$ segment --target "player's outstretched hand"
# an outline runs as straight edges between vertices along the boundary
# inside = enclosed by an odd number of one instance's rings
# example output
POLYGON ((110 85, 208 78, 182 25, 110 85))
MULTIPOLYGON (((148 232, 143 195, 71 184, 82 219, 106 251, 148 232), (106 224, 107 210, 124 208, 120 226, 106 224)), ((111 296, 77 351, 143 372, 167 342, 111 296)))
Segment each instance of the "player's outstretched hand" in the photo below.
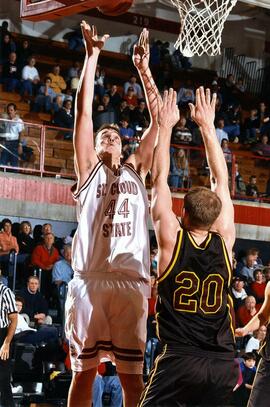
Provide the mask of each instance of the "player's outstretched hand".
POLYGON ((109 36, 108 34, 103 35, 103 37, 99 39, 98 38, 97 29, 94 25, 90 27, 89 23, 88 25, 84 20, 81 23, 81 28, 85 46, 86 50, 87 56, 91 56, 95 54, 98 55, 100 52, 109 36))
POLYGON ((144 28, 141 33, 137 44, 134 45, 133 52, 133 62, 136 67, 139 71, 145 71, 149 66, 150 51, 149 48, 149 34, 148 29, 144 28))
POLYGON ((196 102, 195 106, 190 103, 189 105, 191 112, 191 118, 196 122, 199 127, 208 126, 213 126, 215 116, 216 96, 215 92, 211 99, 211 94, 210 89, 203 90, 205 89, 201 87, 196 90, 196 102))
POLYGON ((169 128, 173 128, 178 121, 179 121, 180 115, 178 107, 176 101, 177 103, 177 93, 171 88, 170 87, 169 91, 165 91, 162 100, 159 99, 159 109, 158 122, 159 126, 165 127, 169 129, 169 128))
POLYGON ((235 336, 238 337, 243 337, 247 335, 247 334, 244 328, 237 328, 235 331, 235 336))

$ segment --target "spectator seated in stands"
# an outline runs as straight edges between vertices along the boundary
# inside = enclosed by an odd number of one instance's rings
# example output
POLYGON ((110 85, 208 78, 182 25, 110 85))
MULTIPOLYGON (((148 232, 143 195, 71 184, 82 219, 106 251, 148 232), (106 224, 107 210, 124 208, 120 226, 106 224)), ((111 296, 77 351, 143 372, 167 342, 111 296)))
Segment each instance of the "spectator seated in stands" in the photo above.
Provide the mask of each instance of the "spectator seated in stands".
POLYGON ((3 69, 2 73, 3 81, 4 85, 7 92, 11 92, 18 91, 20 88, 20 74, 18 65, 17 60, 17 56, 15 52, 11 52, 9 56, 9 57, 8 61, 3 64, 3 69))
POLYGON ((170 187, 171 185, 172 191, 176 191, 180 188, 184 188, 188 186, 187 183, 189 175, 189 168, 188 161, 185 154, 185 150, 183 149, 173 149, 171 156, 171 167, 169 181, 169 182, 170 187))
POLYGON ((268 109, 268 108, 264 102, 260 102, 259 107, 259 114, 261 127, 260 128, 260 133, 262 134, 266 134, 270 136, 270 113, 268 109))
POLYGON ((133 110, 135 109, 138 104, 138 99, 136 95, 133 87, 129 87, 127 91, 127 95, 126 93, 123 98, 127 103, 130 109, 133 110))
POLYGON ((230 174, 232 166, 232 153, 230 149, 229 148, 229 143, 227 139, 222 139, 221 144, 221 146, 224 156, 228 169, 229 173, 230 174))
POLYGON ((247 296, 245 300, 244 304, 239 307, 236 313, 236 326, 238 327, 242 327, 246 325, 257 313, 261 307, 261 304, 257 304, 254 296, 247 296))
POLYGON ((110 102, 114 109, 117 109, 119 106, 121 102, 122 98, 119 92, 118 93, 118 88, 116 84, 113 84, 110 89, 106 92, 109 96, 110 98, 110 102))
POLYGON ((81 69, 81 62, 77 60, 76 59, 73 63, 73 64, 68 70, 68 72, 66 78, 66 82, 69 83, 70 83, 73 78, 78 78, 80 77, 81 69))
POLYGON ((33 105, 33 111, 36 112, 45 111, 43 112, 50 113, 52 110, 53 106, 53 102, 56 96, 55 92, 54 91, 51 86, 51 78, 46 76, 45 80, 45 84, 40 87, 39 89, 33 105))
POLYGON ((230 74, 227 75, 226 80, 223 87, 222 87, 221 91, 223 99, 223 103, 225 106, 229 106, 234 104, 236 100, 235 91, 236 91, 235 84, 235 80, 234 75, 230 73, 230 74))
POLYGON ((1 47, 1 52, 0 57, 1 55, 0 63, 2 64, 6 63, 9 59, 9 57, 10 53, 15 52, 16 52, 16 45, 14 41, 12 40, 11 35, 10 33, 5 33, 2 38, 1 47))
POLYGON ((0 157, 0 164, 7 166, 9 165, 14 167, 18 167, 19 163, 19 155, 23 153, 22 142, 22 133, 24 129, 24 125, 22 120, 17 113, 17 106, 13 103, 9 103, 7 106, 7 115, 3 116, 10 121, 1 122, 2 126, 0 136, 1 144, 3 145, 0 157))
POLYGON ((21 267, 17 267, 17 277, 21 285, 26 280, 28 272, 29 260, 30 262, 32 252, 34 248, 34 241, 32 237, 31 236, 32 231, 32 227, 29 221, 25 221, 21 222, 17 240, 18 241, 19 249, 19 254, 21 258, 21 267))
POLYGON ((134 130, 130 127, 129 126, 129 122, 128 118, 123 118, 120 124, 121 124, 119 128, 120 134, 123 139, 127 139, 126 140, 129 144, 129 140, 133 138, 135 135, 135 134, 134 130))
POLYGON ((240 132, 241 114, 241 106, 237 103, 229 107, 228 110, 224 115, 224 124, 225 122, 224 130, 228 135, 230 141, 235 142, 235 143, 239 141, 240 132))
POLYGON ((59 307, 60 315, 64 312, 64 308, 66 296, 67 285, 73 277, 73 270, 71 266, 71 244, 65 244, 63 250, 63 257, 65 258, 59 260, 54 264, 52 272, 52 281, 54 285, 55 289, 55 295, 57 302, 57 306, 59 307))
POLYGON ((35 96, 37 92, 40 85, 40 78, 39 73, 35 66, 37 60, 33 57, 29 57, 28 64, 23 67, 22 72, 22 80, 20 92, 21 97, 23 101, 29 102, 29 97, 35 96), (28 95, 28 99, 27 100, 26 95, 28 95))
POLYGON ((99 96, 101 99, 104 95, 106 90, 107 83, 105 70, 100 67, 100 65, 97 65, 95 74, 94 85, 94 94, 99 96))
POLYGON ((260 132, 260 120, 258 116, 258 110, 256 109, 251 109, 249 113, 249 117, 248 117, 244 120, 243 129, 243 136, 241 140, 242 142, 247 143, 255 143, 257 140, 257 136, 260 132))
POLYGON ((11 231, 12 227, 12 223, 10 219, 6 218, 2 220, 3 229, 0 234, 0 268, 2 269, 3 275, 3 276, 7 277, 8 273, 9 256, 11 251, 15 251, 17 253, 19 252, 19 248, 16 237, 12 235, 11 231))
POLYGON ((29 326, 29 322, 30 320, 28 314, 21 314, 24 304, 24 298, 16 295, 15 299, 18 312, 18 320, 16 329, 14 337, 14 341, 17 341, 29 344, 36 345, 52 342, 58 342, 58 332, 55 327, 49 326, 41 325, 38 330, 29 326))
POLYGON ((22 42, 21 46, 20 44, 17 51, 18 57, 18 61, 17 61, 20 68, 21 71, 26 64, 27 66, 27 63, 29 59, 33 54, 33 50, 32 50, 28 40, 26 39, 22 42))
POLYGON ((254 281, 254 273, 255 269, 259 268, 263 268, 262 262, 260 258, 259 257, 259 253, 258 249, 254 248, 249 248, 246 253, 246 256, 239 261, 237 265, 236 273, 237 275, 244 276, 248 282, 254 281))
POLYGON ((180 120, 179 121, 173 129, 172 136, 172 144, 183 144, 188 145, 192 144, 192 134, 188 127, 186 126, 187 120, 184 116, 181 116, 180 120))
POLYGON ((60 75, 60 69, 61 71, 60 64, 59 66, 58 64, 53 67, 53 71, 47 74, 47 77, 50 77, 52 82, 51 83, 51 87, 55 93, 56 95, 60 95, 62 98, 64 102, 65 99, 65 94, 62 92, 66 90, 67 86, 67 85, 63 77, 63 76, 60 75))
POLYGON ((115 110, 113 106, 110 101, 110 97, 109 94, 104 94, 104 97, 103 95, 101 103, 99 103, 96 110, 96 114, 102 113, 105 112, 115 112, 115 110))
POLYGON ((258 198, 260 195, 257 185, 256 186, 257 179, 256 175, 251 175, 249 179, 249 183, 246 186, 246 195, 249 197, 258 198))
POLYGON ((243 360, 240 363, 240 367, 242 378, 242 384, 238 387, 234 393, 234 397, 235 405, 240 406, 246 406, 248 402, 256 372, 256 355, 251 352, 249 353, 245 353, 242 357, 243 360))
MULTIPOLYGON (((67 129, 73 129, 74 125, 74 117, 72 109, 72 101, 66 99, 63 103, 63 107, 58 111, 54 113, 53 118, 53 124, 58 127, 61 127, 67 129)), ((73 131, 69 132, 64 133, 64 139, 71 140, 73 135, 73 131)))
POLYGON ((115 407, 122 407, 123 403, 122 394, 122 389, 120 381, 116 371, 115 365, 108 361, 104 362, 100 364, 98 368, 98 373, 96 376, 93 386, 93 406, 98 407, 108 406, 115 407))
POLYGON ((244 81, 242 77, 239 77, 237 80, 236 84, 235 85, 236 89, 241 93, 244 93, 246 90, 246 86, 244 85, 244 81))
POLYGON ((137 140, 135 137, 135 133, 134 129, 129 126, 129 122, 128 118, 123 117, 121 122, 120 124, 119 131, 122 139, 123 151, 123 152, 125 159, 132 153, 135 151, 138 145, 137 140))
POLYGON ((40 285, 39 278, 35 276, 29 276, 27 283, 27 287, 22 290, 18 295, 23 298, 24 302, 22 311, 29 316, 30 320, 34 325, 39 326, 45 324, 52 325, 52 318, 48 314, 48 304, 44 297, 39 291, 40 285))
POLYGON ((41 243, 45 242, 44 241, 44 236, 48 233, 53 233, 54 235, 54 247, 56 247, 59 253, 62 251, 64 243, 62 238, 56 236, 53 230, 52 225, 51 223, 44 223, 42 226, 42 232, 41 243))
POLYGON ((267 329, 266 326, 262 325, 261 325, 259 329, 253 332, 253 334, 246 344, 245 351, 246 353, 251 352, 255 352, 259 350, 263 343, 266 336, 267 329))
POLYGON ((270 267, 268 266, 264 268, 263 271, 265 281, 266 285, 270 280, 270 267))
POLYGON ((32 227, 30 222, 28 221, 22 221, 20 225, 20 227, 18 237, 19 251, 20 253, 29 255, 31 254, 33 250, 35 245, 34 240, 31 236, 32 232, 32 227))
POLYGON ((119 107, 116 110, 116 114, 117 120, 115 120, 119 123, 121 122, 123 118, 129 118, 130 121, 131 111, 128 105, 126 100, 122 100, 119 107))
POLYGON ((135 75, 131 75, 129 79, 129 80, 124 83, 124 96, 127 96, 128 94, 129 89, 132 88, 133 90, 133 95, 136 96, 137 99, 139 99, 143 98, 143 94, 142 90, 141 85, 137 83, 137 78, 135 75))
POLYGON ((216 128, 216 132, 217 138, 219 142, 220 146, 222 141, 223 140, 225 139, 228 140, 228 135, 224 130, 225 125, 224 123, 224 119, 219 119, 217 122, 216 128))
POLYGON ((135 109, 131 111, 130 115, 131 119, 131 122, 134 128, 138 127, 142 129, 141 131, 144 131, 149 126, 150 120, 149 112, 147 108, 145 100, 141 99, 135 109))
POLYGON ((255 297, 257 303, 263 303, 264 299, 264 294, 266 286, 266 284, 264 280, 263 270, 260 268, 259 269, 255 269, 253 273, 254 277, 254 281, 251 282, 249 286, 249 293, 255 297))
POLYGON ((31 262, 34 268, 42 269, 41 284, 41 291, 45 296, 48 300, 52 294, 52 270, 54 265, 59 259, 59 254, 58 250, 54 246, 54 237, 53 233, 46 233, 44 236, 44 240, 43 244, 36 246, 32 253, 31 262))
POLYGON ((194 103, 195 99, 194 88, 191 80, 188 80, 184 86, 180 87, 180 88, 177 94, 177 101, 179 108, 186 108, 188 105, 188 103, 194 103))
POLYGON ((253 150, 255 154, 266 157, 270 157, 270 146, 268 142, 269 140, 269 138, 267 134, 265 134, 261 136, 261 141, 255 145, 254 149, 253 150))
POLYGON ((63 259, 58 260, 54 265, 53 267, 52 274, 52 280, 54 284, 58 287, 63 283, 68 284, 71 280, 73 277, 73 270, 71 266, 71 244, 65 244, 63 250, 63 259))
POLYGON ((235 276, 232 283, 232 297, 234 306, 234 310, 237 311, 240 306, 244 304, 244 300, 246 299, 247 295, 246 291, 244 287, 245 287, 246 278, 242 276, 235 276))

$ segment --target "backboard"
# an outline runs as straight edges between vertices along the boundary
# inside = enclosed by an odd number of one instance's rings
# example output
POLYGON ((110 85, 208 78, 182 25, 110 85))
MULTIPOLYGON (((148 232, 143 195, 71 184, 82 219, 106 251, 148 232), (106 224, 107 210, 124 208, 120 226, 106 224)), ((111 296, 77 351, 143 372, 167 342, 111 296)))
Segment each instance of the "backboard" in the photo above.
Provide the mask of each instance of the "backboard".
POLYGON ((22 19, 34 21, 51 20, 66 16, 82 13, 90 9, 98 7, 103 14, 114 15, 118 15, 127 11, 132 4, 133 0, 58 0, 21 0, 21 4, 20 15, 22 19))
POLYGON ((241 0, 241 2, 245 3, 259 7, 268 8, 270 9, 270 0, 241 0))

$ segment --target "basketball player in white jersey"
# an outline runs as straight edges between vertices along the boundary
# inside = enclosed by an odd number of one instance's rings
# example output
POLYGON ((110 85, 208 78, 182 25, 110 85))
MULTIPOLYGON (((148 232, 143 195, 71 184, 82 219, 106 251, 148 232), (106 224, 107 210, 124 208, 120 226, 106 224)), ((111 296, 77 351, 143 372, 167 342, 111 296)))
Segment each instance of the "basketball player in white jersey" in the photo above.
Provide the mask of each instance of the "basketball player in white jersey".
POLYGON ((95 144, 93 135, 92 108, 94 88, 94 77, 99 54, 109 35, 98 39, 96 27, 87 25, 83 20, 81 25, 86 49, 85 61, 77 94, 74 141, 76 174, 78 179, 73 193, 78 205, 78 227, 73 244, 73 259, 74 279, 70 282, 66 308, 66 332, 69 340, 73 377, 68 400, 68 407, 87 407, 91 405, 92 386, 101 357, 108 357, 115 361, 118 374, 123 388, 126 407, 136 407, 143 387, 142 373, 145 339, 147 304, 147 297, 149 289, 149 249, 147 223, 148 215, 148 199, 144 184, 145 177, 151 166, 158 128, 157 122, 158 106, 158 93, 149 68, 149 52, 148 31, 144 29, 134 50, 133 60, 143 84, 151 119, 150 125, 143 135, 140 145, 136 152, 128 158, 125 164, 121 166, 121 140, 117 126, 106 124, 97 133, 95 144))

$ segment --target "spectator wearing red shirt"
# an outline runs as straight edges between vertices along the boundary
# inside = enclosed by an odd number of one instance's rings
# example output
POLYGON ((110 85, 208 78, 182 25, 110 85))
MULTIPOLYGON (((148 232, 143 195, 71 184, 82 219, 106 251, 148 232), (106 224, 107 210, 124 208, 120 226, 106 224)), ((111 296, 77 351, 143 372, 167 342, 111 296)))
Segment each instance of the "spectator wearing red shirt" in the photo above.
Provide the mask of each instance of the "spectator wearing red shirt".
POLYGON ((129 87, 126 95, 125 95, 123 99, 126 101, 129 107, 129 108, 134 109, 138 104, 138 99, 134 91, 134 89, 133 87, 129 87))
POLYGON ((256 304, 256 300, 254 296, 248 296, 245 300, 245 301, 244 305, 240 306, 236 313, 236 323, 237 327, 242 327, 246 325, 253 317, 259 310, 261 306, 261 304, 256 304))
POLYGON ((58 250, 54 246, 54 237, 53 233, 45 233, 44 236, 44 240, 43 244, 36 246, 32 253, 31 262, 33 266, 37 268, 42 269, 41 284, 41 291, 45 296, 48 300, 51 296, 52 290, 52 270, 55 262, 59 260, 59 254, 58 250))
POLYGON ((264 299, 264 294, 266 286, 263 273, 261 269, 255 269, 253 274, 254 276, 255 281, 253 281, 250 285, 250 294, 254 296, 256 300, 259 304, 263 303, 264 299))

